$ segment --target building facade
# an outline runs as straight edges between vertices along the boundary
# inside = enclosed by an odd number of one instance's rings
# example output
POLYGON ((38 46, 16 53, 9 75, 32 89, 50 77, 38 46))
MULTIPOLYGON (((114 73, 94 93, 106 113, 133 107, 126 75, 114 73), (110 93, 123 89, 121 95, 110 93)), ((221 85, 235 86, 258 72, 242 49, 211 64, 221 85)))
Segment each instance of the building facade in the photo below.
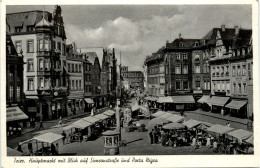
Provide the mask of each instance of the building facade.
POLYGON ((84 82, 83 59, 83 55, 77 52, 77 48, 75 43, 71 43, 73 44, 67 45, 66 54, 67 55, 66 60, 66 66, 69 77, 69 81, 68 85, 69 93, 67 103, 67 108, 68 114, 69 116, 84 113, 85 106, 84 99, 84 82))
POLYGON ((61 8, 57 5, 52 15, 50 12, 36 11, 7 14, 7 27, 6 29, 10 34, 18 53, 23 53, 25 65, 24 68, 24 85, 23 89, 26 97, 27 110, 33 118, 50 119, 66 115, 66 98, 67 92, 65 72, 63 68, 65 52, 66 36, 64 28, 63 21, 61 14, 61 8))

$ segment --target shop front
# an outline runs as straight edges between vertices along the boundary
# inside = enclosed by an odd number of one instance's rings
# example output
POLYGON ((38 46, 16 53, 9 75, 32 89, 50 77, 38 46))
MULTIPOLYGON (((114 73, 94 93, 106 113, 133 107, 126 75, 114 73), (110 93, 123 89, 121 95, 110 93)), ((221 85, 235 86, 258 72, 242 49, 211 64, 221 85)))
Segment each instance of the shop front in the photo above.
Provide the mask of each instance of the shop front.
POLYGON ((84 112, 91 112, 92 109, 94 105, 94 102, 92 98, 84 98, 85 104, 85 108, 84 112))
POLYGON ((29 117, 17 106, 12 106, 14 107, 7 107, 6 110, 6 122, 7 134, 8 138, 9 136, 20 135, 23 127, 26 125, 24 124, 29 117))
POLYGON ((223 108, 224 111, 224 115, 227 111, 227 108, 226 110, 225 105, 229 102, 230 98, 230 97, 213 96, 212 96, 207 102, 211 107, 211 112, 216 113, 220 113, 223 108))
POLYGON ((175 110, 177 111, 190 110, 194 110, 195 108, 195 101, 192 95, 182 95, 178 96, 171 96, 171 97, 173 101, 175 106, 175 110))
POLYGON ((225 107, 229 109, 230 115, 233 116, 242 118, 246 118, 247 116, 247 101, 243 100, 232 100, 230 103, 225 106, 225 107))

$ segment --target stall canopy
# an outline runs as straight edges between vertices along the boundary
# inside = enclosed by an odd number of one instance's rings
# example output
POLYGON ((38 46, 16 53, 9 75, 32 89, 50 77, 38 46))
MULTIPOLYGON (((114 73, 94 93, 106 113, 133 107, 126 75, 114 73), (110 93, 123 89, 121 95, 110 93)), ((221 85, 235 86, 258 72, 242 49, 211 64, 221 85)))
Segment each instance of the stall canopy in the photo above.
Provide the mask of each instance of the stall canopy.
POLYGON ((207 99, 210 99, 210 96, 208 95, 204 95, 196 102, 201 103, 205 103, 209 100, 207 99))
POLYGON ((163 125, 168 123, 171 122, 163 118, 155 118, 149 121, 147 126, 149 126, 147 127, 151 129, 154 128, 154 126, 163 125))
POLYGON ((167 113, 162 111, 158 111, 152 114, 153 117, 160 117, 158 116, 162 115, 167 113))
POLYGON ((213 96, 205 103, 208 103, 210 105, 223 106, 227 103, 230 98, 231 97, 225 97, 213 96))
POLYGON ((92 123, 86 121, 86 120, 81 119, 71 124, 77 128, 85 129, 86 128, 92 125, 92 123))
POLYGON ((182 104, 183 103, 195 103, 195 101, 193 97, 194 96, 188 95, 184 95, 186 96, 171 96, 172 99, 174 103, 182 104))
POLYGON ((7 122, 21 120, 28 119, 28 116, 17 106, 15 107, 7 107, 6 110, 6 120, 7 122))
POLYGON ((90 116, 89 117, 81 118, 84 120, 91 123, 95 123, 100 121, 100 119, 90 116))
POLYGON ((8 147, 7 148, 7 156, 22 156, 22 153, 12 148, 8 147))
POLYGON ((225 107, 233 109, 237 109, 237 110, 241 108, 248 103, 246 101, 242 101, 232 100, 230 103, 225 106, 225 107))
POLYGON ((235 130, 231 132, 228 132, 227 135, 236 139, 241 143, 243 139, 244 140, 247 139, 253 135, 253 133, 245 130, 239 129, 237 130, 235 130))
POLYGON ((183 124, 187 126, 187 128, 188 128, 190 129, 198 126, 203 122, 195 120, 191 119, 187 121, 183 123, 183 124))
POLYGON ((84 101, 85 99, 86 103, 90 104, 94 104, 94 101, 90 98, 85 98, 84 101))
POLYGON ((104 120, 110 117, 108 116, 103 114, 99 114, 92 117, 99 119, 104 120))
POLYGON ((104 114, 110 116, 114 115, 115 113, 115 112, 111 110, 108 110, 103 113, 104 114))
POLYGON ((245 140, 245 142, 246 142, 252 145, 254 144, 254 135, 252 135, 252 136, 245 140))
POLYGON ((157 117, 161 118, 165 118, 165 119, 170 117, 174 115, 175 114, 168 113, 166 113, 157 117))
POLYGON ((150 117, 150 112, 148 108, 141 106, 139 106, 141 110, 141 114, 142 112, 146 117, 150 117))
POLYGON ((182 129, 186 127, 186 126, 180 123, 170 123, 163 126, 164 129, 175 129, 173 130, 182 129))
POLYGON ((131 107, 132 112, 133 111, 135 111, 139 109, 140 108, 138 104, 137 103, 135 104, 131 107))
POLYGON ((171 97, 169 96, 165 97, 159 97, 157 101, 157 103, 173 103, 173 101, 171 97))
POLYGON ((144 98, 146 100, 153 101, 157 101, 158 99, 158 97, 153 97, 149 96, 144 98))
POLYGON ((35 137, 31 139, 36 140, 41 142, 52 143, 53 143, 63 138, 63 136, 61 135, 50 132, 43 134, 35 137))
POLYGON ((206 122, 201 122, 201 124, 196 128, 203 130, 205 130, 214 125, 214 124, 206 122))
POLYGON ((181 116, 178 115, 174 115, 166 119, 169 121, 172 122, 180 122, 184 121, 185 118, 181 116))
POLYGON ((221 125, 215 124, 217 125, 214 125, 208 128, 207 131, 213 133, 219 134, 222 135, 231 131, 235 129, 233 128, 221 125))

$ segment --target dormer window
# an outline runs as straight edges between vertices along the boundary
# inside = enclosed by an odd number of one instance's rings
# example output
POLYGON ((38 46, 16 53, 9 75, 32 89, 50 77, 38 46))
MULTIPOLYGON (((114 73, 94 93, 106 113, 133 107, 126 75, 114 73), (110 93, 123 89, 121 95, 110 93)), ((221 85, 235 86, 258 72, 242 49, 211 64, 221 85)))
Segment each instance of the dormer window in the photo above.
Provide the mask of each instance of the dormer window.
POLYGON ((245 48, 243 48, 242 51, 242 55, 245 55, 245 48))
POLYGON ((179 45, 179 47, 183 47, 184 46, 182 42, 180 42, 179 45))
POLYGON ((238 48, 237 52, 237 56, 240 56, 240 50, 238 48))
POLYGON ((236 56, 235 51, 236 50, 233 50, 232 55, 235 56, 236 56))
POLYGON ((29 32, 34 31, 34 26, 27 26, 27 27, 26 31, 29 32))
POLYGON ((199 42, 195 42, 195 45, 196 47, 199 46, 199 42))
POLYGON ((19 27, 15 27, 15 33, 17 33, 21 32, 22 28, 22 26, 17 26, 19 27))

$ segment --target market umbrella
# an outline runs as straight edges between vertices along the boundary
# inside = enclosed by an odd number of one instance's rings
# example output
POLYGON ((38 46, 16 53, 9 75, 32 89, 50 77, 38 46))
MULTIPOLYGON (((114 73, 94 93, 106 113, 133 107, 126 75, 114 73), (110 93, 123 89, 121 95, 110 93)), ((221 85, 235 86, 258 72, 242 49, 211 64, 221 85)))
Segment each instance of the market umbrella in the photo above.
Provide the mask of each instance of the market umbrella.
POLYGON ((245 142, 250 144, 253 145, 254 143, 254 135, 252 135, 252 136, 245 140, 244 139, 245 142))
POLYGON ((148 123, 147 127, 151 129, 152 128, 154 128, 154 126, 163 125, 168 123, 171 122, 163 118, 155 118, 153 119, 148 122, 148 123))
POLYGON ((243 142, 241 141, 247 139, 253 135, 253 133, 245 130, 239 129, 237 130, 233 130, 235 131, 229 132, 227 133, 228 137, 231 137, 233 139, 234 138, 238 140, 239 142, 243 142))
POLYGON ((174 130, 181 129, 185 128, 186 126, 180 123, 170 123, 165 125, 164 124, 163 128, 166 129, 174 130))
POLYGON ((12 148, 8 147, 7 148, 7 156, 22 156, 22 153, 12 148))

